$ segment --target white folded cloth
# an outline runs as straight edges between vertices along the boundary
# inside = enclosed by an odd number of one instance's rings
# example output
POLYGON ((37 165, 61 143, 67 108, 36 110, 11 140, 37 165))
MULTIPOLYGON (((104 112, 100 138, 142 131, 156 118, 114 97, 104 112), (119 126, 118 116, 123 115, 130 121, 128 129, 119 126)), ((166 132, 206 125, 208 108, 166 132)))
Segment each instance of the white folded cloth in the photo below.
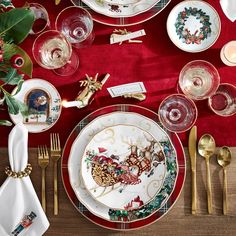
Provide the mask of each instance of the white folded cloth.
POLYGON ((236 20, 236 0, 220 0, 220 2, 222 9, 224 13, 227 17, 229 19, 233 22, 236 20))
MULTIPOLYGON (((5 181, 0 188, 0 236, 13 235, 12 233, 16 227, 22 220, 24 216, 29 215, 32 211, 37 216, 33 219, 33 223, 27 228, 22 231, 19 236, 25 235, 30 236, 38 236, 42 235, 48 229, 49 223, 40 203, 33 186, 29 176, 25 177, 19 178, 8 177, 5 181)), ((23 124, 17 124, 12 130, 9 136, 8 142, 9 158, 10 166, 12 171, 18 172, 24 170, 28 163, 28 132, 23 124)))

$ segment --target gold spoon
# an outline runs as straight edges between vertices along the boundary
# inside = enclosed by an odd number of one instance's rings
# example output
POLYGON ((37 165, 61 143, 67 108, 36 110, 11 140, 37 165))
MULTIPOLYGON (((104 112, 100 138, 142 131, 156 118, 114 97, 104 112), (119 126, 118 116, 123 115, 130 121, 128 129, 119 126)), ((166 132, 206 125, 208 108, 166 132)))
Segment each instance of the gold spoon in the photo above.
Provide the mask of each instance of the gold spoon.
POLYGON ((215 146, 216 147, 214 138, 210 135, 208 134, 204 134, 200 139, 198 143, 198 151, 200 155, 204 157, 206 162, 207 178, 207 191, 208 209, 208 213, 211 214, 212 214, 212 197, 211 180, 210 169, 209 165, 209 161, 210 157, 214 154, 215 150, 215 146))
POLYGON ((229 148, 225 146, 224 146, 222 147, 221 147, 217 156, 217 160, 219 165, 223 167, 223 214, 226 215, 227 213, 228 208, 227 199, 227 179, 226 170, 226 166, 230 164, 231 160, 231 152, 229 148))

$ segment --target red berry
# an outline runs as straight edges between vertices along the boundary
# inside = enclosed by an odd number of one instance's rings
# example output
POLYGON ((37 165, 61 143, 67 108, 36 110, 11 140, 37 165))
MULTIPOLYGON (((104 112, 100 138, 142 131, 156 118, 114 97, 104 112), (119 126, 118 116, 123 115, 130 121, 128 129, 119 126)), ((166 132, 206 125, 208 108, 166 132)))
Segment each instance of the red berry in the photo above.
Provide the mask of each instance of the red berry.
POLYGON ((20 68, 24 65, 24 61, 23 57, 17 54, 13 56, 12 56, 10 60, 11 64, 13 68, 20 68))

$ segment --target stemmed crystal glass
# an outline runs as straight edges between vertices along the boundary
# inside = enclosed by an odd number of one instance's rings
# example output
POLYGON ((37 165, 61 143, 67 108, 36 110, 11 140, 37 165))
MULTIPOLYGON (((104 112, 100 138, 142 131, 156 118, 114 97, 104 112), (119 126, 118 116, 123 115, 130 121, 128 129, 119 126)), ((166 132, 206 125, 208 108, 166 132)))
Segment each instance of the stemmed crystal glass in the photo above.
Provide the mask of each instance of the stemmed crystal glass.
POLYGON ((50 22, 48 13, 46 9, 41 4, 37 3, 27 3, 27 5, 32 12, 33 12, 35 19, 32 29, 30 32, 30 34, 34 35, 43 32, 46 28, 50 26, 50 22))
POLYGON ((70 6, 61 11, 58 15, 55 23, 56 29, 64 34, 68 40, 74 47, 79 48, 87 47, 91 45, 94 39, 93 24, 93 22, 92 17, 88 11, 81 7, 75 6, 70 6))
POLYGON ((164 127, 173 132, 183 132, 191 128, 194 124, 197 118, 197 114, 198 114, 196 106, 194 102, 190 99, 183 95, 179 94, 174 94, 165 98, 161 103, 159 107, 158 113, 160 120, 164 127))
POLYGON ((53 69, 55 73, 62 76, 66 76, 70 75, 74 73, 78 67, 78 61, 77 54, 73 53, 71 45, 63 34, 58 31, 54 30, 49 30, 42 33, 35 39, 32 50, 34 58, 39 65, 47 69, 53 69))
POLYGON ((220 77, 218 72, 216 68, 210 63, 206 61, 202 60, 196 60, 188 63, 184 66, 179 75, 179 86, 183 93, 188 97, 194 100, 202 100, 207 98, 214 94, 218 87, 220 83, 220 77))
POLYGON ((226 83, 222 83, 218 88, 215 94, 214 94, 208 99, 208 103, 212 111, 218 115, 223 116, 231 116, 235 114, 236 114, 236 88, 234 85, 226 83))

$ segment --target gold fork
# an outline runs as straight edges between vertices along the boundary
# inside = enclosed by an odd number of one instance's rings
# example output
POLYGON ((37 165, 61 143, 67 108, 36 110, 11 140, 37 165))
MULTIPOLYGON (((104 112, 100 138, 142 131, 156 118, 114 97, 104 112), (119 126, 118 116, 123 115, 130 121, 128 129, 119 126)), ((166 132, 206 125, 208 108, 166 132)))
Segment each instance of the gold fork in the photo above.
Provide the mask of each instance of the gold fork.
POLYGON ((57 169, 58 169, 57 165, 59 158, 60 160, 61 155, 61 151, 59 135, 58 133, 51 133, 50 136, 51 153, 51 157, 53 162, 54 176, 54 215, 58 215, 58 179, 57 181, 58 176, 57 169))
POLYGON ((48 151, 46 145, 44 146, 38 146, 38 164, 41 168, 42 172, 42 187, 41 191, 42 191, 41 196, 42 206, 45 213, 46 211, 46 197, 45 188, 46 184, 45 177, 45 172, 47 165, 48 167, 49 161, 49 156, 48 151))

